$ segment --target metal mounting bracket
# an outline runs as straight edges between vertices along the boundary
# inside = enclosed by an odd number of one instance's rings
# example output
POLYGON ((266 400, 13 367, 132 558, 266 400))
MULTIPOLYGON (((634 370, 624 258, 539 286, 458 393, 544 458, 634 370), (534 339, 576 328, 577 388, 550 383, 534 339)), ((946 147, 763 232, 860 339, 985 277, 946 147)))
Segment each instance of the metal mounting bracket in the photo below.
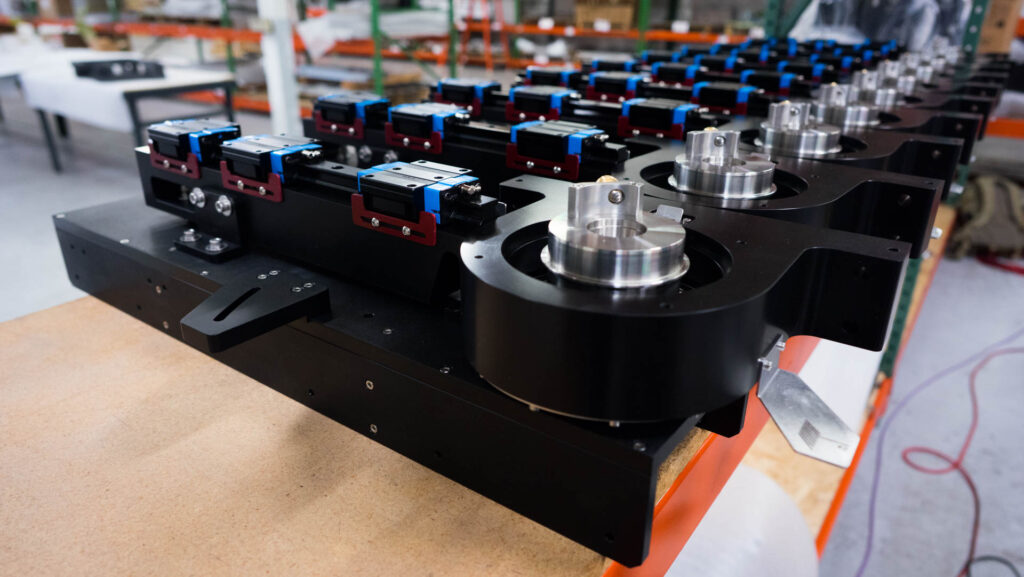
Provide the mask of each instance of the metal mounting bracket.
POLYGON ((796 452, 841 467, 849 467, 859 442, 859 436, 796 374, 779 368, 780 354, 786 345, 781 334, 760 360, 762 367, 758 388, 758 396, 787 441, 796 452))

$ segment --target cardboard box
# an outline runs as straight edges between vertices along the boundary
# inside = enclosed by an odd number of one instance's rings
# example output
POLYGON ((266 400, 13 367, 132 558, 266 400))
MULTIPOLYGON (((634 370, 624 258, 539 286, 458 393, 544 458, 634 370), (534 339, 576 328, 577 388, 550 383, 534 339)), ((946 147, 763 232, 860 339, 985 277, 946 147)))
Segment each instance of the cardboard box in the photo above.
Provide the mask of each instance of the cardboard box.
POLYGON ((1017 24, 1019 19, 1023 0, 990 0, 988 8, 982 27, 977 52, 982 54, 993 53, 1008 53, 1013 40, 1016 35, 1017 24))
POLYGON ((607 23, 610 30, 627 30, 633 27, 635 8, 635 2, 616 0, 578 0, 576 4, 575 23, 576 28, 584 28, 591 29, 595 28, 595 22, 602 21, 607 23))

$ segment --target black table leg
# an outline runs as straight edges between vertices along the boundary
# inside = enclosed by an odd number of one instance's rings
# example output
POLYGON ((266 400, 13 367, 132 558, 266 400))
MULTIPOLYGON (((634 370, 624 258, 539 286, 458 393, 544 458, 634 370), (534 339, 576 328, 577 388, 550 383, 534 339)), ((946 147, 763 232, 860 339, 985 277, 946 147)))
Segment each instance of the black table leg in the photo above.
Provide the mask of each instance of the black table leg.
POLYGON ((46 114, 43 110, 37 109, 36 111, 40 121, 45 139, 48 146, 52 164, 54 171, 60 173, 62 170, 57 148, 46 114))
POLYGON ((138 147, 143 145, 142 131, 144 127, 141 124, 137 106, 137 99, 135 95, 129 94, 125 94, 125 98, 129 109, 132 125, 132 130, 135 146, 138 147))
POLYGON ((68 125, 65 117, 56 113, 54 116, 57 131, 60 137, 67 139, 69 135, 68 125))
POLYGON ((234 122, 235 120, 233 105, 233 92, 232 87, 228 86, 224 88, 224 98, 225 112, 226 116, 229 121, 234 122))

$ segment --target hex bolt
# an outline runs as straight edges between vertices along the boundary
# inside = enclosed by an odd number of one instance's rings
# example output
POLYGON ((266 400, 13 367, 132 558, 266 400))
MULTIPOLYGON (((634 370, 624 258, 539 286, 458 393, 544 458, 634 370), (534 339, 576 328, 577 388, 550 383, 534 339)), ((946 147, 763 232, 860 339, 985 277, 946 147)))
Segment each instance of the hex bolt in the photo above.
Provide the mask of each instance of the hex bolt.
POLYGON ((372 217, 370 221, 371 226, 377 229, 380 225, 380 221, 377 217, 372 217))
POLYGON ((618 189, 614 189, 609 192, 608 197, 609 202, 613 204, 618 204, 623 201, 624 197, 622 190, 618 189))
POLYGON ((206 200, 206 195, 199 187, 191 189, 193 190, 188 194, 188 199, 190 203, 198 208, 204 208, 206 200))
POLYGON ((402 235, 405 236, 410 236, 412 231, 411 232, 411 228, 407 226, 403 226, 401 230, 402 235))
POLYGON ((230 198, 225 195, 220 195, 216 200, 214 206, 216 212, 226 217, 230 216, 233 211, 233 204, 230 198))
POLYGON ((194 228, 186 228, 178 239, 182 242, 187 242, 189 243, 198 241, 201 236, 194 228))
POLYGON ((209 252, 218 253, 222 251, 226 248, 223 240, 219 237, 212 237, 208 242, 205 249, 209 252))

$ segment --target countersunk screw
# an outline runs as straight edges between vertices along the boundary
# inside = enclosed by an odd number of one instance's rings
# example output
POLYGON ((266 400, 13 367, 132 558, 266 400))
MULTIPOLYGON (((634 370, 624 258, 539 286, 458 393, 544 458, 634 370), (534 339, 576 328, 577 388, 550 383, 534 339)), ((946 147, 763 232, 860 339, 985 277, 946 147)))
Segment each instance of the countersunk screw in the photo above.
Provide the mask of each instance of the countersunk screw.
POLYGON ((412 231, 411 231, 410 227, 406 226, 403 226, 401 230, 402 235, 405 236, 410 236, 412 231))
POLYGON ((216 200, 214 206, 216 212, 226 217, 231 215, 233 211, 233 204, 230 198, 225 195, 220 195, 216 200))
POLYGON ((375 434, 378 432, 378 428, 377 425, 371 423, 370 428, 371 433, 375 434))
POLYGON ((618 189, 614 189, 609 192, 608 197, 609 202, 613 204, 618 204, 623 201, 624 197, 622 190, 618 189))
POLYGON ((380 226, 380 221, 378 218, 374 217, 370 219, 370 223, 372 227, 377 228, 380 226))
POLYGON ((365 385, 368 390, 373 390, 375 385, 373 381, 368 379, 365 381, 365 385))
POLYGON ((188 195, 188 199, 190 203, 198 208, 202 208, 205 206, 206 196, 204 192, 198 187, 193 189, 188 195))

